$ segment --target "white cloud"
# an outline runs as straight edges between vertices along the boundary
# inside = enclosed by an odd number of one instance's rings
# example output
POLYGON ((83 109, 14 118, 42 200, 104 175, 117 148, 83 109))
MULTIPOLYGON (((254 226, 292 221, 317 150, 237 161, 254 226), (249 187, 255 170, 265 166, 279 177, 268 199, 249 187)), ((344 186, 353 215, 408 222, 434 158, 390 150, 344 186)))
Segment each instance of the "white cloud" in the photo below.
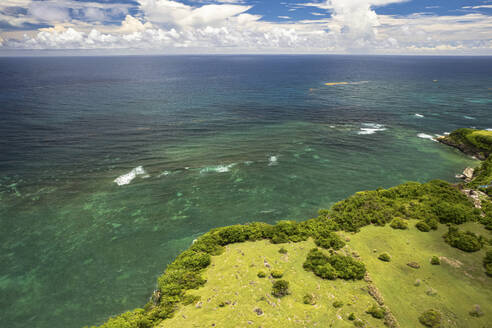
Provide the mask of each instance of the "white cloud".
POLYGON ((153 23, 165 27, 179 27, 183 28, 190 27, 216 26, 222 24, 228 19, 245 12, 251 8, 250 6, 234 5, 226 4, 220 5, 216 4, 204 5, 200 7, 192 7, 176 1, 164 0, 137 0, 146 18, 153 23))
MULTIPOLYGON (((492 53, 492 40, 491 35, 492 17, 478 13, 459 16, 438 16, 426 14, 414 14, 406 16, 377 15, 374 7, 400 2, 404 0, 332 0, 316 3, 305 3, 304 6, 320 8, 320 13, 313 13, 313 20, 293 21, 287 16, 278 16, 289 21, 279 22, 264 21, 261 16, 248 13, 251 6, 241 5, 242 1, 195 2, 193 6, 170 0, 138 0, 140 12, 133 16, 128 14, 128 8, 105 3, 96 4, 92 7, 74 0, 46 1, 40 12, 22 17, 13 17, 8 23, 22 25, 24 21, 38 22, 51 15, 52 27, 28 33, 21 37, 3 33, 0 39, 0 48, 7 49, 132 49, 139 52, 156 51, 162 53, 173 52, 215 52, 228 53, 263 52, 272 53, 279 52, 330 53, 362 52, 383 53, 492 53), (67 18, 62 9, 72 5, 85 20, 67 18), (127 14, 119 25, 108 25, 103 22, 113 15, 127 14)), ((33 2, 28 0, 20 0, 28 9, 33 2)), ((4 0, 9 3, 15 0, 4 0)))

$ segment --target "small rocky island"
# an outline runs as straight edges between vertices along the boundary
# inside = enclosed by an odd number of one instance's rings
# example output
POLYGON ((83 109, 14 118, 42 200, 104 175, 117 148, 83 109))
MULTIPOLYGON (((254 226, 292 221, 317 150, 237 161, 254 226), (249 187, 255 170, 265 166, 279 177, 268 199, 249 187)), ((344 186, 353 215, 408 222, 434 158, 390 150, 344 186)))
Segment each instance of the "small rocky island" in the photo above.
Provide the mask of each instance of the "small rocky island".
POLYGON ((456 185, 437 179, 426 183, 408 182, 393 188, 359 192, 325 210, 320 210, 317 217, 303 222, 281 221, 274 225, 258 222, 213 229, 200 237, 170 265, 158 279, 157 289, 145 306, 109 319, 101 328, 195 327, 469 327, 488 327, 492 321, 492 203, 490 197, 492 193, 492 131, 460 129, 437 141, 457 148, 467 154, 483 160, 479 167, 465 173, 466 180, 456 185))

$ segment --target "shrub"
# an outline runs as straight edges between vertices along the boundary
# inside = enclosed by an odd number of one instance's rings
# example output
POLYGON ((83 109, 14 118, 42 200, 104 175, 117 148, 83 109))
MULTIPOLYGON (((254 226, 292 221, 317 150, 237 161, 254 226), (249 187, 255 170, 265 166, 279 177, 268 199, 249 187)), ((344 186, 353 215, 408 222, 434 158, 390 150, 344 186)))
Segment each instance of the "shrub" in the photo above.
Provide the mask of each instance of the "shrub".
POLYGON ((467 252, 475 252, 481 249, 484 243, 483 238, 478 236, 474 233, 469 231, 463 232, 459 231, 456 227, 450 225, 448 232, 444 236, 445 242, 454 247, 467 252))
POLYGON ((183 297, 182 304, 184 305, 188 305, 193 304, 199 301, 202 298, 198 295, 186 295, 183 297))
POLYGON ((470 312, 469 311, 470 316, 475 317, 480 317, 484 315, 484 313, 479 305, 475 304, 470 312))
POLYGON ((419 322, 425 326, 428 327, 436 328, 440 327, 441 318, 441 314, 437 310, 431 309, 422 313, 422 314, 419 318, 419 322))
POLYGON ((340 239, 338 235, 332 232, 330 232, 328 236, 324 237, 320 237, 315 240, 316 245, 323 248, 328 249, 333 248, 334 250, 338 250, 344 247, 345 246, 345 242, 340 239))
POLYGON ((313 271, 315 274, 323 279, 333 280, 337 278, 338 277, 338 273, 337 272, 330 263, 324 263, 326 264, 316 266, 313 271))
POLYGON ((426 294, 429 296, 436 296, 438 294, 436 290, 434 288, 430 287, 430 288, 426 290, 426 294))
POLYGON ((416 223, 415 227, 419 230, 423 232, 427 232, 431 230, 431 228, 427 223, 423 221, 420 221, 416 223))
POLYGON ((387 253, 383 253, 378 256, 379 261, 380 260, 386 262, 390 262, 391 260, 391 258, 389 254, 387 253))
POLYGON ((402 219, 398 217, 396 217, 391 221, 390 226, 394 229, 408 229, 408 225, 407 222, 402 219))
POLYGON ((271 294, 276 297, 281 297, 285 296, 289 294, 289 284, 287 281, 283 280, 278 280, 273 283, 272 290, 271 294))
POLYGON ((318 249, 314 248, 309 252, 306 260, 303 265, 304 269, 314 272, 318 276, 324 279, 334 279, 339 278, 347 280, 354 279, 359 280, 363 278, 366 271, 365 265, 362 263, 353 259, 352 257, 339 255, 340 254, 333 254, 329 256, 326 255, 318 249))
POLYGON ((380 319, 384 318, 386 311, 384 308, 379 306, 373 305, 367 311, 366 309, 366 313, 371 314, 371 316, 375 318, 380 319))
POLYGON ((306 294, 303 298, 303 303, 306 304, 312 305, 316 304, 316 302, 314 296, 311 294, 306 294))
POLYGON ((343 306, 344 305, 343 302, 339 301, 336 301, 332 303, 332 306, 335 308, 339 308, 343 306))
POLYGON ((438 229, 438 223, 439 223, 436 219, 430 218, 425 219, 424 222, 431 228, 429 229, 436 230, 438 229))
POLYGON ((283 247, 281 247, 278 252, 281 254, 286 254, 289 252, 283 247))
POLYGON ((354 313, 352 313, 348 316, 348 320, 353 321, 357 318, 356 317, 354 313))
POLYGON ((365 325, 365 324, 362 320, 358 319, 357 318, 354 322, 354 326, 357 327, 364 327, 365 325))
POLYGON ((439 257, 435 256, 434 255, 431 259, 430 263, 433 265, 440 265, 440 261, 439 257))
POLYGON ((294 221, 283 220, 285 221, 280 221, 273 227, 272 232, 272 236, 271 241, 276 244, 281 243, 289 242, 289 241, 293 242, 297 242, 302 241, 307 239, 308 235, 304 230, 300 224, 294 221))
POLYGON ((485 269, 488 276, 492 277, 492 250, 487 250, 486 255, 484 258, 483 263, 485 269))
POLYGON ((257 277, 260 278, 264 278, 266 277, 266 273, 264 271, 260 271, 257 273, 257 277))
POLYGON ((282 272, 278 270, 272 270, 270 274, 272 277, 273 278, 281 278, 283 276, 283 272, 282 272))
POLYGON ((417 287, 421 285, 421 280, 420 279, 416 279, 414 283, 414 287, 415 286, 417 287))

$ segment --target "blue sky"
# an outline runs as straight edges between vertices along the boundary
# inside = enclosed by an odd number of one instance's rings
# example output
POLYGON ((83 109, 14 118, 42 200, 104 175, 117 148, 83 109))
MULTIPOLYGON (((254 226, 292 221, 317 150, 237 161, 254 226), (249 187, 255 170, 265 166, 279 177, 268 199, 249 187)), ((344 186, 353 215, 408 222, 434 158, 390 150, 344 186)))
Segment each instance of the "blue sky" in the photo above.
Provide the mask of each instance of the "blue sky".
POLYGON ((492 0, 468 1, 446 0, 288 0, 277 1, 244 0, 1 0, 0 5, 0 54, 35 50, 40 51, 112 53, 332 53, 421 54, 492 54, 492 0))

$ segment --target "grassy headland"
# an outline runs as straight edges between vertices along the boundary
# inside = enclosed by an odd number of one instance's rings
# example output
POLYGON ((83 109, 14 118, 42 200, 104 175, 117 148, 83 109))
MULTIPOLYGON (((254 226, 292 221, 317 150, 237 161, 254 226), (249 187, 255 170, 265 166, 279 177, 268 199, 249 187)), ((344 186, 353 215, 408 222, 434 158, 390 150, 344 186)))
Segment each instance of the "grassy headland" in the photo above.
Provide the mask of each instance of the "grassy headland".
MULTIPOLYGON (((320 212, 318 217, 303 222, 281 221, 275 225, 260 223, 237 225, 214 229, 200 237, 170 265, 158 280, 158 288, 144 308, 131 311, 110 319, 100 327, 107 328, 186 327, 307 327, 379 327, 385 324, 390 327, 486 327, 492 316, 492 260, 489 229, 492 225, 492 203, 487 195, 482 196, 480 208, 461 191, 465 188, 477 188, 490 177, 492 166, 488 157, 475 172, 474 179, 467 185, 453 185, 437 179, 424 184, 409 182, 392 188, 360 192, 320 212)), ((488 131, 461 129, 449 134, 454 147, 460 145, 480 158, 490 154, 492 139, 488 131)))

